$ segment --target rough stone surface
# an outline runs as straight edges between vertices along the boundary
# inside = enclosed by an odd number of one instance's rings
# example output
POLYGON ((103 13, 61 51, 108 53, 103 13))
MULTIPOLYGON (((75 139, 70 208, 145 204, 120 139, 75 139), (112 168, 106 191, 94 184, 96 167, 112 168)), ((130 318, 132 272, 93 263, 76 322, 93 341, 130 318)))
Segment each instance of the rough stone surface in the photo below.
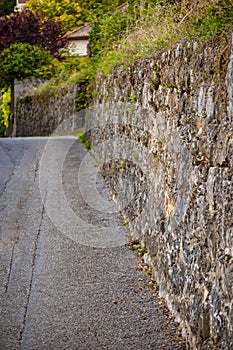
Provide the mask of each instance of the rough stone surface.
POLYGON ((92 146, 93 153, 98 160, 103 173, 122 212, 133 236, 139 238, 146 246, 148 250, 147 257, 153 267, 153 272, 159 283, 161 294, 166 297, 169 307, 180 323, 192 349, 228 350, 233 348, 233 206, 233 51, 232 32, 225 42, 210 42, 201 47, 196 41, 192 44, 184 42, 170 50, 158 52, 146 59, 141 59, 128 68, 117 68, 106 77, 100 75, 96 81, 96 103, 89 112, 86 127, 92 146))
POLYGON ((15 86, 14 111, 13 130, 11 136, 47 136, 53 134, 54 132, 60 124, 67 120, 71 121, 75 110, 75 105, 76 85, 67 85, 58 89, 50 89, 50 90, 43 88, 43 82, 33 79, 27 79, 24 81, 15 81, 15 86))

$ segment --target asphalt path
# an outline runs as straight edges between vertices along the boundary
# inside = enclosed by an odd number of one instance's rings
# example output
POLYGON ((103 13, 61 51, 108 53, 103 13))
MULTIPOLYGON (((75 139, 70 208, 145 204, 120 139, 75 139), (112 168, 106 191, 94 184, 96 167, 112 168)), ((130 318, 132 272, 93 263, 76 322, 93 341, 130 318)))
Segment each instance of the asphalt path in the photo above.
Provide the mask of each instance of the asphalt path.
POLYGON ((178 333, 178 327, 165 307, 163 299, 148 286, 149 277, 141 269, 141 262, 134 252, 128 249, 128 230, 122 225, 117 209, 102 178, 98 173, 98 168, 84 147, 73 137, 56 137, 52 138, 18 138, 0 139, 0 350, 14 349, 35 350, 33 349, 54 350, 116 349, 120 350, 155 349, 185 349, 184 343, 178 333))

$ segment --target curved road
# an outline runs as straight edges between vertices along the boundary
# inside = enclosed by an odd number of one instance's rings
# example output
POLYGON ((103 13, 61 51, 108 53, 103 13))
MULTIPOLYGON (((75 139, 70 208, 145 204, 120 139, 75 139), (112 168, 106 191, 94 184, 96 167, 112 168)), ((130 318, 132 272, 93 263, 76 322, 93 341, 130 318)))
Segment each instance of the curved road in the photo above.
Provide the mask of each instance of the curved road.
POLYGON ((184 343, 178 335, 177 326, 165 308, 162 300, 147 287, 148 276, 137 268, 139 261, 134 252, 129 250, 127 244, 127 234, 120 222, 116 208, 101 177, 97 174, 97 168, 84 148, 75 138, 70 137, 36 138, 0 139, 0 312, 0 350, 24 349, 59 350, 113 349, 122 350, 152 349, 156 350, 167 349, 185 349, 184 343))

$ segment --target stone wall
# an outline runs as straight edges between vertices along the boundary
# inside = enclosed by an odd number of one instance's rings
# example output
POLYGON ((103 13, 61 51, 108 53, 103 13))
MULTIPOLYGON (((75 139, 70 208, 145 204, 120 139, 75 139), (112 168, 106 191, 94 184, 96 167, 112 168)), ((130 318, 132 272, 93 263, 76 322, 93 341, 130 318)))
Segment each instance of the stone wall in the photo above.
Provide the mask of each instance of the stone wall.
POLYGON ((13 130, 11 136, 47 136, 53 133, 60 124, 66 120, 70 122, 75 110, 75 106, 76 86, 72 85, 66 85, 61 88, 51 87, 50 89, 45 87, 46 83, 36 79, 27 79, 21 82, 16 81, 14 89, 14 111, 13 130))
POLYGON ((134 238, 139 238, 147 248, 146 260, 153 266, 153 272, 160 285, 160 293, 166 298, 170 308, 182 327, 191 349, 233 349, 233 193, 233 46, 232 34, 224 43, 211 42, 202 47, 196 41, 192 44, 184 42, 171 49, 156 53, 148 58, 140 60, 128 68, 118 68, 106 77, 100 75, 96 81, 96 93, 98 97, 92 109, 90 109, 86 127, 92 146, 92 150, 99 163, 124 216, 125 224, 129 224, 129 230, 134 238))

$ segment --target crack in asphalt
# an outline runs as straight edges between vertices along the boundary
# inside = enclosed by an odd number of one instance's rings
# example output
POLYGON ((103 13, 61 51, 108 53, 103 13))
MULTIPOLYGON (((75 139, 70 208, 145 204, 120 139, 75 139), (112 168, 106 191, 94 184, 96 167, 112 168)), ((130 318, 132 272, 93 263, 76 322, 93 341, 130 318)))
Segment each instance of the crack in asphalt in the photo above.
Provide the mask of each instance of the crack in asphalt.
POLYGON ((20 346, 20 349, 22 349, 22 343, 24 332, 24 331, 26 324, 26 320, 28 311, 28 307, 30 300, 31 293, 34 276, 35 270, 36 261, 38 246, 39 239, 40 237, 41 229, 44 217, 45 212, 45 208, 43 204, 41 214, 41 219, 37 233, 37 235, 35 241, 34 250, 32 258, 32 267, 29 285, 29 291, 28 291, 24 314, 22 328, 20 332, 19 342, 20 346))
POLYGON ((4 185, 1 193, 0 194, 0 200, 2 196, 6 189, 8 184, 11 180, 14 175, 15 170, 16 166, 16 165, 13 161, 12 157, 10 155, 6 150, 3 145, 3 144, 0 143, 0 147, 1 147, 3 151, 7 156, 11 162, 13 166, 13 169, 10 175, 9 176, 8 180, 6 181, 4 185))
MULTIPOLYGON (((20 332, 19 340, 20 350, 22 350, 23 341, 24 333, 28 311, 28 307, 29 305, 32 288, 35 272, 36 260, 38 248, 38 244, 40 236, 45 213, 45 203, 43 203, 42 206, 41 214, 40 215, 41 219, 39 225, 35 241, 34 249, 32 258, 31 273, 28 292, 27 297, 23 319, 22 328, 20 332)), ((33 179, 35 183, 37 181, 36 180, 39 176, 39 160, 37 160, 35 166, 34 173, 34 177, 33 179)), ((45 201, 46 201, 47 193, 46 191, 45 197, 45 201)))
POLYGON ((5 293, 7 293, 9 285, 11 273, 13 264, 14 256, 15 249, 15 245, 13 245, 11 249, 11 255, 10 259, 9 270, 7 278, 7 281, 5 287, 5 293))
POLYGON ((9 152, 8 152, 6 147, 4 147, 3 143, 0 142, 0 146, 3 150, 6 155, 7 155, 11 162, 15 167, 16 163, 15 161, 14 163, 14 161, 9 152))

